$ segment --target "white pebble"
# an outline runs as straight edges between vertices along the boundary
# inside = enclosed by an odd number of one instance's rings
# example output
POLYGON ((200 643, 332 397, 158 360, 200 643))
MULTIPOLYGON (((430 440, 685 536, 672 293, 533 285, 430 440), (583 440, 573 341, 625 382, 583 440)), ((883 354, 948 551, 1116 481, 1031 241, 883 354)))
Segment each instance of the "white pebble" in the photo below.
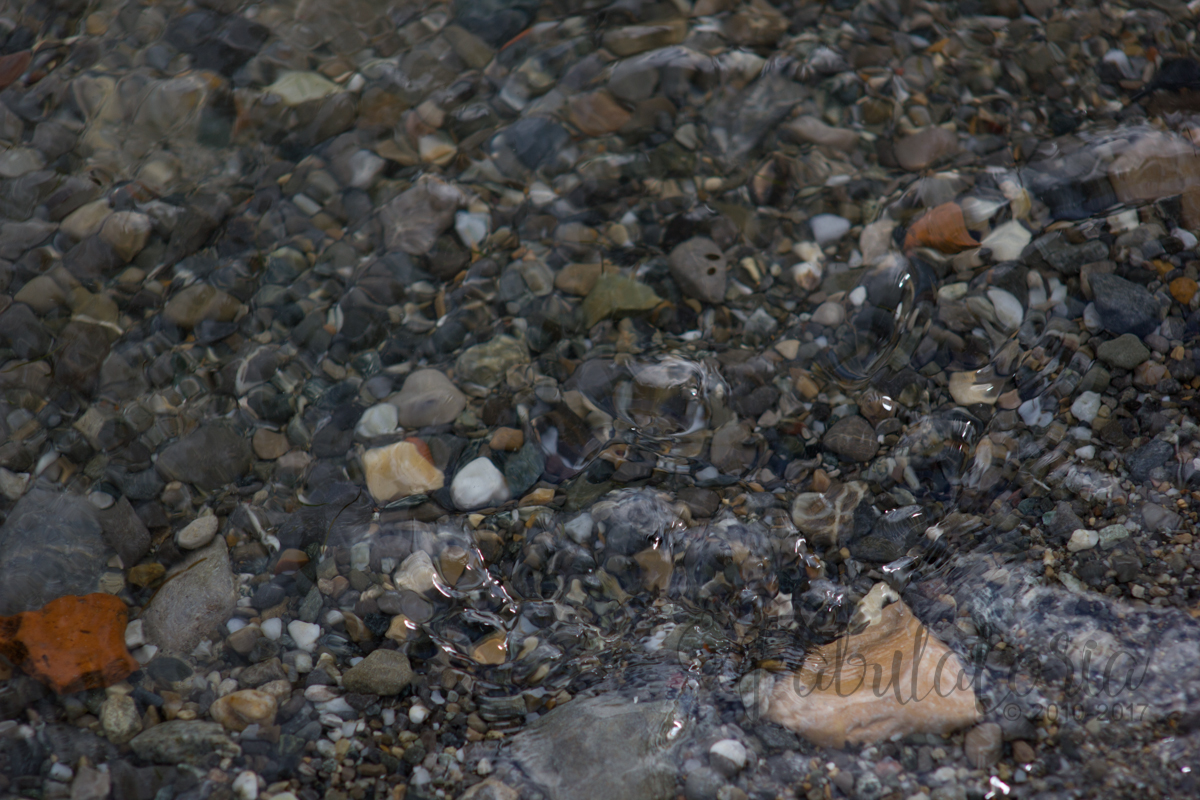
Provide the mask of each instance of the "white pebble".
POLYGON ((334 627, 346 620, 344 615, 339 609, 331 609, 325 614, 324 621, 325 625, 329 627, 334 627))
POLYGON ((463 467, 455 476, 451 485, 451 497, 456 506, 461 510, 473 510, 502 504, 510 498, 510 492, 503 475, 487 457, 480 457, 463 467))
POLYGON ((852 290, 849 294, 849 301, 856 307, 861 307, 867 298, 867 291, 865 287, 859 286, 852 290))
POLYGON ((483 213, 475 213, 467 211, 458 211, 455 218, 455 229, 463 243, 470 248, 478 248, 488 236, 490 224, 490 215, 483 213))
POLYGON ((417 766, 413 768, 410 778, 412 784, 418 786, 422 786, 429 783, 432 779, 430 772, 422 766, 417 766))
POLYGON ((815 323, 828 327, 835 327, 843 322, 845 318, 845 309, 841 304, 831 301, 827 301, 822 303, 813 311, 811 319, 815 323))
POLYGON ((419 704, 414 704, 409 710, 408 715, 410 722, 415 725, 423 723, 428 717, 430 712, 429 709, 419 704))
POLYGON ((352 546, 350 552, 350 564, 352 570, 366 571, 370 564, 370 555, 371 551, 369 542, 361 542, 352 546))
POLYGON ((1102 327, 1102 321, 1094 303, 1089 303, 1084 307, 1083 318, 1085 328, 1091 333, 1097 333, 1102 327))
POLYGON ((1095 457, 1096 449, 1094 445, 1085 445, 1076 449, 1074 453, 1077 459, 1084 460, 1089 460, 1095 457))
POLYGON ((1067 544, 1068 551, 1073 552, 1078 552, 1091 549, 1095 547, 1099 540, 1099 535, 1097 531, 1085 529, 1076 529, 1072 534, 1067 544))
POLYGON ((317 641, 321 634, 321 627, 314 623, 308 623, 298 620, 294 620, 288 624, 288 633, 300 649, 310 653, 315 650, 317 641))
POLYGON ((486 776, 492 772, 492 766, 490 761, 486 758, 481 758, 476 767, 476 773, 481 776, 486 776))
POLYGON ((821 282, 823 274, 823 267, 817 261, 802 261, 791 267, 792 278, 799 287, 807 291, 812 291, 818 288, 821 282))
POLYGON ((1085 391, 1080 394, 1073 403, 1071 407, 1071 412, 1079 421, 1089 424, 1093 421, 1097 414, 1101 404, 1101 399, 1098 393, 1090 391, 1085 391))
POLYGON ((988 289, 987 295, 995 310, 997 318, 1002 325, 1009 331, 1017 329, 1023 320, 1024 311, 1019 300, 1010 293, 1002 289, 994 287, 988 289))
POLYGON ((306 674, 311 672, 313 668, 313 664, 311 656, 307 653, 300 652, 294 656, 294 665, 298 673, 302 674, 306 674))
POLYGON ((586 546, 590 544, 592 537, 594 522, 590 513, 584 512, 569 522, 564 525, 564 530, 569 537, 576 543, 580 545, 586 546))
POLYGON ((254 772, 248 771, 242 771, 233 782, 232 789, 235 796, 241 800, 256 800, 258 793, 258 777, 254 772))
POLYGON ((710 754, 722 756, 735 765, 739 771, 746 765, 747 757, 747 752, 745 746, 740 742, 734 739, 723 739, 713 744, 710 748, 710 754))
POLYGON ((125 643, 127 648, 132 651, 146 643, 143 625, 143 620, 139 619, 127 624, 125 632, 125 643))
POLYGON ((235 616, 226 621, 226 628, 231 634, 244 628, 249 624, 244 619, 235 616))
POLYGON ((849 230, 851 226, 850 221, 840 216, 831 214, 817 214, 809 220, 809 225, 818 244, 825 246, 834 243, 843 237, 849 230))
POLYGON ((398 423, 398 408, 390 403, 380 403, 367 409, 360 418, 355 428, 356 435, 363 439, 368 439, 389 434, 396 430, 398 423))
POLYGON ((282 618, 275 617, 263 621, 260 626, 263 634, 268 640, 277 641, 282 634, 282 618))
POLYGON ((1176 228, 1171 231, 1171 235, 1180 240, 1185 250, 1193 250, 1199 241, 1194 234, 1186 230, 1180 228, 1176 228))

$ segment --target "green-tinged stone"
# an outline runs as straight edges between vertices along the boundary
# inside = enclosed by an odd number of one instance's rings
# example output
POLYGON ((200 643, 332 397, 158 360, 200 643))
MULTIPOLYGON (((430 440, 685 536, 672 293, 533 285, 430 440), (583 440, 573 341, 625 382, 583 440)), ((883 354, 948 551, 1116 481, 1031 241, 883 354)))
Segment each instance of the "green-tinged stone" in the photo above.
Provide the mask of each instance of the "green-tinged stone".
POLYGON ((623 276, 611 274, 600 275, 593 289, 584 300, 583 306, 588 328, 615 313, 644 311, 655 307, 661 300, 649 286, 623 276))
POLYGON ((519 451, 508 459, 505 465, 504 474, 513 496, 521 496, 537 482, 545 467, 545 458, 540 446, 533 442, 527 442, 519 451))

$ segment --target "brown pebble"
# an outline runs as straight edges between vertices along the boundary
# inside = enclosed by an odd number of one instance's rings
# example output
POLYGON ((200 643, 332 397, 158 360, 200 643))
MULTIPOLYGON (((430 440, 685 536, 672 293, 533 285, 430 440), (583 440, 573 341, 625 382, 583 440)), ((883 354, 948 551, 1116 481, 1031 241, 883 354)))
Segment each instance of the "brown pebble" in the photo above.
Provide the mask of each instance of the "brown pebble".
POLYGON ((1003 737, 1001 727, 995 723, 982 723, 969 730, 964 739, 964 753, 971 767, 978 769, 986 769, 1000 760, 1003 748, 1003 737))
POLYGON ((524 443, 524 435, 522 431, 518 429, 507 427, 500 427, 494 433, 488 445, 495 451, 501 451, 514 452, 520 450, 524 443))
POLYGON ((1018 764, 1025 764, 1033 761, 1036 756, 1034 749, 1029 743, 1023 740, 1016 740, 1012 742, 1013 760, 1018 764))

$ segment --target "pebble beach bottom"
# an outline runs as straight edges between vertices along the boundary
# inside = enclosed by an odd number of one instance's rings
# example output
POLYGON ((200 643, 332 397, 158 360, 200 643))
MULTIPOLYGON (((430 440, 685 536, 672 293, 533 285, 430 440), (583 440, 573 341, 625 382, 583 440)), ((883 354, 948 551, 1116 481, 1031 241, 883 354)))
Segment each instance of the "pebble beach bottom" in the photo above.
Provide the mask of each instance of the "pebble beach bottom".
POLYGON ((1200 795, 1200 541, 1200 291, 1200 4, 1169 0, 452 0, 193 0, 0 0, 0 800, 640 800, 1182 798, 1200 795))

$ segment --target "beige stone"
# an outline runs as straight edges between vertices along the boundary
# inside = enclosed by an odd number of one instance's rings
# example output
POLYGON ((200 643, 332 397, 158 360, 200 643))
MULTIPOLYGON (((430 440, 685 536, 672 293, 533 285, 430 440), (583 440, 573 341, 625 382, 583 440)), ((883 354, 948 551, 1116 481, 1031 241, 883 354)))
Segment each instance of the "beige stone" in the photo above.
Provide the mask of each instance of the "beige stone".
POLYGON ((1200 157, 1194 145, 1181 137, 1165 133, 1153 133, 1140 138, 1112 162, 1109 169, 1109 177, 1118 199, 1126 204, 1157 200, 1163 197, 1182 193, 1187 189, 1200 183, 1200 157))
POLYGON ((63 219, 60 230, 75 239, 80 240, 99 232, 104 222, 113 212, 106 198, 85 204, 68 215, 63 219))
POLYGON ((228 730, 242 731, 252 723, 266 726, 273 725, 277 709, 277 701, 274 696, 255 689, 244 689, 217 699, 210 708, 210 716, 228 730))
POLYGON ((403 497, 431 492, 444 486, 444 474, 423 455, 417 445, 407 440, 390 445, 365 451, 362 458, 368 489, 378 502, 388 502, 403 497))
POLYGON ((145 246, 152 229, 152 222, 148 216, 139 212, 119 211, 111 214, 104 220, 99 232, 100 239, 112 247, 119 257, 127 262, 133 259, 145 246))
POLYGON ((902 602, 884 607, 878 621, 856 635, 848 635, 808 653, 800 670, 776 679, 765 698, 765 718, 791 729, 819 746, 842 747, 848 744, 872 743, 915 733, 947 734, 975 723, 979 717, 973 686, 973 674, 965 669, 955 654, 930 634, 902 602))

